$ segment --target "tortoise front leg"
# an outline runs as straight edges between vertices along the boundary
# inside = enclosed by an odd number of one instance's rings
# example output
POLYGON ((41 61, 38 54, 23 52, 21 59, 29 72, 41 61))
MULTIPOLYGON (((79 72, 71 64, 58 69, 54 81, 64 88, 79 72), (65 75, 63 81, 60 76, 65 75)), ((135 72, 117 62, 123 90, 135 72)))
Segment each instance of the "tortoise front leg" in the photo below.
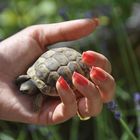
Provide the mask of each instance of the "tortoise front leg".
POLYGON ((41 94, 37 94, 35 97, 35 99, 33 103, 33 108, 34 112, 38 112, 42 106, 46 96, 40 93, 41 94))

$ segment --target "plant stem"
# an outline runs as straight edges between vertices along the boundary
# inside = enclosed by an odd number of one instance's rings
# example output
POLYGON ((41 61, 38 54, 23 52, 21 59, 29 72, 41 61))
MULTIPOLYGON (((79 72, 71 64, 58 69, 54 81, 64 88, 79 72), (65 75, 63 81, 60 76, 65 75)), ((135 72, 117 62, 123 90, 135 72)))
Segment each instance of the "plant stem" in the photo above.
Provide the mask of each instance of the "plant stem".
POLYGON ((132 139, 133 140, 138 140, 136 137, 131 131, 128 126, 122 118, 119 120, 122 125, 129 135, 132 139))
POLYGON ((133 74, 129 59, 126 49, 126 47, 124 39, 121 35, 122 35, 122 30, 121 26, 122 28, 120 21, 119 21, 117 12, 115 8, 112 10, 113 22, 113 27, 115 31, 116 35, 116 39, 118 44, 118 48, 120 52, 121 60, 123 65, 124 71, 126 75, 125 75, 127 78, 129 86, 130 85, 134 85, 134 89, 130 88, 132 89, 130 89, 132 93, 136 88, 135 85, 137 85, 133 83, 135 83, 133 74))

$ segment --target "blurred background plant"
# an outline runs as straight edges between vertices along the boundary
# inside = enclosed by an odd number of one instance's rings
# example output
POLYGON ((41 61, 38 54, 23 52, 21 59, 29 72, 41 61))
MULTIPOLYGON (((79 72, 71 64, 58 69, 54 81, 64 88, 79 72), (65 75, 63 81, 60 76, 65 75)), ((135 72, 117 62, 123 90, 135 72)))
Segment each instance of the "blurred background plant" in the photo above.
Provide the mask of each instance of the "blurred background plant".
MULTIPOLYGON (((125 1, 121 0, 84 0, 86 1, 78 0, 9 0, 0 1, 0 40, 3 40, 22 29, 34 24, 61 22, 64 21, 82 18, 89 18, 98 17, 101 24, 94 33, 84 38, 74 41, 59 43, 49 47, 72 46, 78 46, 74 48, 81 52, 90 49, 104 54, 110 61, 113 69, 112 74, 116 80, 117 84, 116 95, 116 101, 118 105, 120 113, 115 111, 115 118, 113 112, 108 110, 108 107, 105 106, 102 112, 99 116, 86 121, 82 122, 76 117, 62 124, 51 126, 40 126, 23 124, 4 121, 0 121, 0 140, 28 140, 26 139, 35 140, 75 140, 131 140, 140 138, 140 1, 136 0, 129 0, 125 1), (135 135, 137 138, 133 137, 131 134, 135 135), (125 125, 122 119, 126 122, 125 125)), ((109 107, 115 107, 115 103, 110 103, 109 107)))

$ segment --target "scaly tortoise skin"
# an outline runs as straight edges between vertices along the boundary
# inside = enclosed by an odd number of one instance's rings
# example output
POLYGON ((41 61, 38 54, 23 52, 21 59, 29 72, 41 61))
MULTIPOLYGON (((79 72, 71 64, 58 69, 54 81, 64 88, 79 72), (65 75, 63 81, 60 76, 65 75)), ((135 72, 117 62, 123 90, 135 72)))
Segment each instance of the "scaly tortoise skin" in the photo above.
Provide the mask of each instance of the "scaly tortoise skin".
POLYGON ((68 83, 71 87, 72 88, 73 88, 72 83, 72 75, 74 71, 75 71, 83 75, 88 78, 89 78, 89 68, 82 62, 82 58, 80 53, 75 50, 70 48, 62 47, 63 48, 58 48, 52 49, 46 52, 39 57, 36 61, 27 71, 27 75, 20 75, 16 80, 17 85, 18 85, 21 92, 27 94, 37 94, 35 102, 34 110, 39 110, 39 109, 41 106, 44 96, 45 95, 54 96, 58 96, 58 94, 56 90, 56 82, 61 75, 68 83))

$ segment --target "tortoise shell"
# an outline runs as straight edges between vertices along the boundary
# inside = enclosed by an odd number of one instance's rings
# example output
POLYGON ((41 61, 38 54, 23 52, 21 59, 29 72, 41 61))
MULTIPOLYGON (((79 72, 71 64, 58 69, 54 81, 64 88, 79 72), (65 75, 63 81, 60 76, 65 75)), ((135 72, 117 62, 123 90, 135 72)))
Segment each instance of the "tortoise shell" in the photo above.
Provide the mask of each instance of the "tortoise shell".
POLYGON ((43 94, 53 96, 58 96, 57 92, 55 87, 57 79, 61 76, 66 80, 71 87, 72 87, 72 75, 74 71, 75 71, 83 75, 88 78, 89 74, 89 68, 83 63, 81 58, 82 58, 80 53, 73 49, 65 47, 61 48, 55 48, 48 51, 41 55, 36 61, 27 71, 27 75, 31 78, 33 82, 36 86, 41 92, 43 94))

